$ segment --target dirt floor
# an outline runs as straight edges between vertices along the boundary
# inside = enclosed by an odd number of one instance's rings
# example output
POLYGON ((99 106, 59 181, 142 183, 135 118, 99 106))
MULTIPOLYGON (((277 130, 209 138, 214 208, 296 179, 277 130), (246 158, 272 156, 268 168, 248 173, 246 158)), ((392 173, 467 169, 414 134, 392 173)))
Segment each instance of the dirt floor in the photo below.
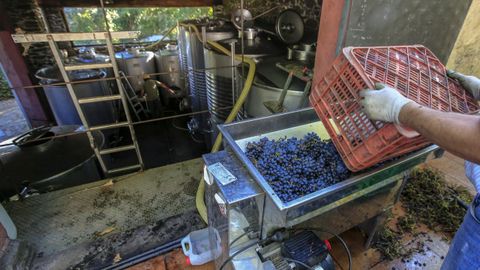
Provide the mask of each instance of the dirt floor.
MULTIPOLYGON (((444 235, 432 231, 424 226, 420 226, 416 231, 420 232, 416 235, 405 233, 401 241, 405 247, 415 247, 421 243, 423 252, 414 252, 410 258, 400 258, 390 261, 382 259, 379 252, 372 248, 365 250, 364 247, 365 238, 359 229, 353 229, 346 232, 341 235, 350 247, 352 254, 354 269, 371 269, 375 270, 392 269, 400 270, 409 269, 414 269, 435 270, 439 269, 448 250, 449 244, 444 235)), ((433 167, 443 172, 448 183, 466 187, 473 195, 475 191, 473 187, 464 175, 463 168, 463 162, 464 161, 446 152, 445 155, 440 159, 430 161, 425 165, 433 167)), ((201 267, 187 267, 184 263, 185 259, 180 250, 176 250, 166 255, 157 257, 129 269, 134 270, 142 270, 185 269, 214 269, 213 264, 208 264, 201 267)), ((332 254, 335 259, 336 269, 344 270, 348 269, 348 260, 342 247, 339 242, 335 240, 331 240, 332 246, 332 254)), ((393 209, 393 215, 392 224, 396 223, 396 218, 404 214, 404 210, 399 202, 393 209)))

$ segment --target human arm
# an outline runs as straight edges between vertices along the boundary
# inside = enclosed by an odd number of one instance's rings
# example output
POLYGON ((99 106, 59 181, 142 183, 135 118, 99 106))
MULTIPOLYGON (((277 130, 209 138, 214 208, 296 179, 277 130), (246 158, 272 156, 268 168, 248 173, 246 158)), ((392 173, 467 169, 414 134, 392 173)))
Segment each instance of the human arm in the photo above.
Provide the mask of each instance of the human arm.
POLYGON ((480 164, 480 116, 474 115, 467 115, 455 113, 443 112, 437 111, 411 102, 404 105, 401 109, 398 117, 400 123, 413 129, 418 132, 430 141, 438 145, 448 151, 464 159, 480 164))
MULTIPOLYGON (((375 90, 364 90, 360 92, 362 107, 369 118, 389 122, 393 122, 410 127, 434 143, 451 152, 458 156, 476 163, 480 163, 480 140, 477 139, 480 135, 480 116, 458 114, 436 111, 422 106, 406 98, 394 89, 377 84, 375 90)), ((480 80, 471 76, 467 76, 453 72, 449 72, 449 75, 459 80, 466 89, 475 96, 480 87, 480 80)))

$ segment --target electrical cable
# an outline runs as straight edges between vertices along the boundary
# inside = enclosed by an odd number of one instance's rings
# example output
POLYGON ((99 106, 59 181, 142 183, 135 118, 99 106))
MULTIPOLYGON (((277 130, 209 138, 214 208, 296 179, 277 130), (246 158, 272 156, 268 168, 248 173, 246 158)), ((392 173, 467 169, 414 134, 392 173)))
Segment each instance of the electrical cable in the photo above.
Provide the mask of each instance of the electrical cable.
MULTIPOLYGON (((138 125, 166 120, 171 119, 175 119, 183 117, 192 116, 207 113, 214 111, 221 111, 233 109, 230 105, 229 107, 219 108, 212 110, 206 110, 176 115, 156 118, 134 122, 132 122, 132 126, 138 125)), ((60 138, 76 135, 82 134, 94 130, 89 130, 85 129, 83 130, 79 130, 74 132, 64 133, 60 135, 56 135, 52 136, 44 137, 29 141, 29 143, 45 141, 60 138)), ((2 143, 4 144, 0 144, 0 147, 13 146, 17 145, 14 143, 2 143)), ((124 126, 127 127, 129 126, 124 126)))
POLYGON ((307 269, 312 270, 313 270, 313 268, 306 264, 298 260, 293 259, 285 257, 284 259, 287 261, 292 262, 298 264, 299 264, 307 269))
MULTIPOLYGON (((138 75, 128 75, 124 76, 114 77, 116 76, 109 77, 90 79, 79 80, 68 82, 61 82, 45 84, 40 84, 24 86, 17 86, 7 87, 11 90, 20 89, 33 89, 41 87, 52 86, 63 86, 69 84, 73 85, 78 84, 91 82, 104 81, 109 81, 118 79, 129 78, 138 78, 138 75)), ((206 68, 196 69, 191 69, 194 71, 204 71, 213 70, 226 69, 230 69, 237 66, 228 65, 230 66, 219 66, 206 68)), ((166 75, 180 73, 182 72, 177 70, 177 71, 162 72, 146 73, 143 75, 147 76, 151 76, 166 75)), ((180 77, 183 78, 185 77, 180 77)))
POLYGON ((232 246, 234 246, 232 245, 243 237, 247 235, 248 233, 252 232, 251 230, 247 230, 247 231, 243 233, 232 241, 232 243, 231 241, 229 245, 232 246))
POLYGON ((257 241, 249 244, 242 248, 241 248, 233 254, 228 257, 220 267, 219 270, 223 270, 226 265, 235 257, 240 254, 252 247, 256 245, 266 241, 268 239, 266 239, 262 241, 257 241))
POLYGON ((351 270, 352 268, 352 258, 350 250, 347 245, 343 238, 339 236, 339 235, 327 230, 316 228, 297 228, 293 229, 293 228, 289 230, 296 231, 314 231, 322 233, 326 233, 331 235, 338 239, 340 241, 344 248, 347 254, 349 263, 349 268, 347 269, 351 270))

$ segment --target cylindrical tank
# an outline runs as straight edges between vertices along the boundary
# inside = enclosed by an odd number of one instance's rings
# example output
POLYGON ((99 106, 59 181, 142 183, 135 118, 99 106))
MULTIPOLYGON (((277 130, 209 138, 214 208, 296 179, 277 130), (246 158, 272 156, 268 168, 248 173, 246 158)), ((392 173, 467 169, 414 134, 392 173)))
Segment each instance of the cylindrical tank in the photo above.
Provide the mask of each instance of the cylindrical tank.
MULTIPOLYGON (((66 86, 50 86, 49 84, 64 82, 57 67, 50 66, 39 70, 35 75, 43 86, 45 93, 58 125, 82 125, 82 123, 66 86)), ((99 125, 107 123, 114 123, 117 119, 117 112, 112 102, 100 102, 81 105, 89 125, 99 125)), ((111 95, 112 91, 103 80, 92 82, 73 84, 73 88, 78 99, 83 98, 100 96, 111 95)), ((75 81, 89 79, 97 79, 105 77, 105 72, 98 70, 78 70, 69 72, 70 81, 75 81)))
POLYGON ((169 73, 167 74, 160 74, 158 77, 159 80, 165 83, 171 87, 175 87, 180 89, 184 89, 184 80, 181 73, 179 58, 179 54, 176 45, 168 45, 163 49, 158 50, 155 54, 155 61, 158 73, 169 73))
MULTIPOLYGON (((235 34, 234 27, 230 23, 220 20, 212 20, 208 19, 191 20, 185 21, 180 24, 179 35, 179 41, 180 52, 184 49, 186 57, 186 76, 188 79, 188 87, 192 111, 202 111, 208 109, 205 73, 205 67, 204 50, 203 45, 192 28, 185 26, 187 24, 194 24, 202 35, 203 26, 205 29, 206 39, 212 41, 218 41, 232 38, 235 34)), ((209 116, 205 114, 193 117, 189 125, 197 129, 196 131, 204 134, 207 142, 207 148, 210 147, 210 133, 212 133, 209 116)), ((183 51, 181 55, 183 58, 183 51)))
POLYGON ((154 53, 149 51, 142 51, 141 48, 131 48, 125 51, 116 53, 115 57, 120 70, 124 71, 127 76, 136 76, 134 77, 129 77, 128 79, 130 83, 136 92, 143 90, 144 80, 144 74, 149 74, 156 73, 154 53))
MULTIPOLYGON (((264 102, 269 101, 278 101, 279 98, 283 90, 283 86, 287 79, 288 73, 276 67, 276 63, 285 61, 283 57, 270 57, 262 60, 257 65, 257 72, 252 87, 245 103, 245 109, 246 117, 252 118, 271 115, 272 113, 265 107, 264 102)), ((306 83, 296 78, 293 78, 283 104, 287 111, 292 111, 301 108, 309 106, 308 99, 302 99, 306 83)), ((243 79, 240 73, 237 81, 238 85, 243 79)))
MULTIPOLYGON (((52 139, 41 140, 42 138, 73 133, 81 129, 78 125, 47 127, 32 130, 24 134, 0 143, 0 173, 2 180, 0 184, 0 196, 2 200, 21 192, 21 188, 28 187, 41 193, 95 181, 101 179, 101 173, 96 163, 96 159, 86 134, 82 133, 52 139), (33 142, 34 139, 42 141, 33 142)), ((100 149, 104 143, 102 132, 93 132, 95 142, 100 149)))
MULTIPOLYGON (((231 111, 218 109, 233 106, 234 101, 231 96, 237 96, 242 89, 238 87, 232 88, 232 70, 232 58, 216 51, 215 49, 207 46, 204 53, 205 57, 207 98, 208 108, 212 117, 212 121, 216 124, 220 124, 224 122, 231 111)), ((250 39, 244 40, 244 55, 250 58, 257 59, 268 56, 277 55, 285 53, 285 48, 274 41, 267 35, 261 34, 250 39)), ((235 46, 235 54, 241 54, 241 43, 239 39, 229 39, 218 42, 224 47, 230 51, 232 42, 235 46)), ((235 60, 233 65, 237 66, 240 62, 235 60)), ((233 70, 236 73, 236 66, 233 70)))

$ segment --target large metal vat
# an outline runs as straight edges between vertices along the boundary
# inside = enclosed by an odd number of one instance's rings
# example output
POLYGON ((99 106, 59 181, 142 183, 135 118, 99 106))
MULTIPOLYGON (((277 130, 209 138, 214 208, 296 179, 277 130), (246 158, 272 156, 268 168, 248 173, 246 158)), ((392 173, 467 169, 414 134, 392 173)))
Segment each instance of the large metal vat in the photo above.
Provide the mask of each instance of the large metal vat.
MULTIPOLYGON (((235 100, 231 97, 237 97, 241 88, 235 83, 232 87, 232 74, 237 72, 236 67, 232 67, 232 62, 232 58, 216 51, 215 49, 208 46, 204 49, 206 71, 205 69, 208 108, 210 112, 213 124, 220 124, 224 122, 230 112, 229 110, 218 110, 222 108, 233 106, 235 100)), ((243 52, 246 57, 256 59, 263 57, 281 54, 286 50, 264 35, 260 35, 248 40, 244 40, 244 48, 243 52)), ((218 42, 227 49, 231 50, 232 42, 235 47, 234 52, 239 55, 242 52, 241 47, 241 43, 239 39, 229 39, 218 42)), ((235 59, 233 66, 237 66, 240 62, 235 59)))
POLYGON ((133 88, 138 92, 143 90, 144 80, 144 75, 149 74, 156 73, 154 53, 149 51, 142 51, 141 48, 132 48, 125 51, 116 53, 115 56, 120 70, 124 71, 127 76, 135 76, 133 77, 129 77, 128 79, 133 88))
MULTIPOLYGON (((60 74, 58 68, 50 66, 39 70, 35 75, 43 86, 45 93, 58 125, 82 125, 81 121, 67 88, 63 85, 59 86, 52 86, 48 84, 63 82, 63 79, 60 74)), ((117 118, 117 112, 112 102, 102 102, 98 103, 94 103, 81 105, 89 125, 99 125, 107 123, 113 123, 117 118)), ((112 91, 103 80, 91 82, 74 84, 73 85, 77 98, 82 98, 111 95, 112 91)), ((78 70, 69 72, 69 76, 72 81, 76 81, 88 79, 94 79, 105 78, 106 72, 99 70, 78 70)))
MULTIPOLYGON (((271 57, 264 59, 257 64, 257 72, 252 87, 245 103, 245 112, 247 117, 252 118, 271 115, 272 113, 265 107, 264 102, 269 101, 277 101, 279 98, 283 89, 284 84, 288 77, 288 73, 280 69, 275 65, 278 63, 285 63, 285 58, 281 57, 271 57)), ((290 86, 284 101, 284 106, 287 111, 292 111, 309 106, 308 97, 304 97, 305 83, 294 77, 290 86)), ((244 80, 239 72, 239 80, 236 82, 239 83, 244 80)))
MULTIPOLYGON (((180 32, 183 33, 183 37, 179 41, 179 47, 185 49, 187 74, 189 87, 189 94, 191 98, 192 110, 195 111, 205 110, 208 108, 207 104, 207 100, 205 76, 205 65, 203 44, 200 41, 193 30, 183 25, 186 24, 193 24, 201 31, 202 27, 205 27, 207 40, 216 41, 232 38, 234 35, 233 27, 229 24, 223 21, 217 20, 201 19, 199 20, 191 20, 182 22, 180 32)), ((183 53, 180 54, 183 58, 183 53)))
POLYGON ((169 73, 167 74, 160 74, 158 77, 159 80, 165 83, 171 87, 175 87, 180 89, 184 89, 184 78, 181 73, 180 63, 179 58, 179 53, 176 45, 168 45, 163 49, 158 50, 155 54, 155 61, 158 73, 169 73))
MULTIPOLYGON (((1 177, 0 186, 0 199, 4 199, 21 192, 25 187, 38 192, 46 192, 94 181, 101 179, 101 174, 96 162, 96 158, 85 133, 81 133, 52 139, 42 140, 41 139, 57 135, 64 135, 81 131, 81 127, 77 125, 70 125, 41 128, 32 130, 24 134, 0 143, 0 173, 1 177), (41 140, 36 142, 32 140, 41 140)), ((101 132, 92 132, 97 146, 102 147, 104 143, 104 138, 101 132)))

